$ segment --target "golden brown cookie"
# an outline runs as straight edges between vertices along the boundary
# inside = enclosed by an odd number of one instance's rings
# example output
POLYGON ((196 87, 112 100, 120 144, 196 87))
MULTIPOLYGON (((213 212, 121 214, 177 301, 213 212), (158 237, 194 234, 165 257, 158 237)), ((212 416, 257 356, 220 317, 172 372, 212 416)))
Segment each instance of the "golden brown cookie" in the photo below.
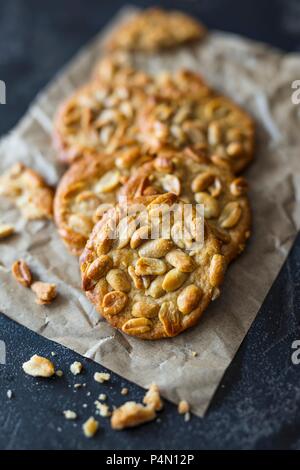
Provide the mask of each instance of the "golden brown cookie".
POLYGON ((227 263, 225 257, 220 254, 221 247, 219 241, 203 218, 199 217, 194 206, 188 206, 173 193, 166 193, 162 195, 142 197, 127 206, 118 206, 107 213, 95 226, 80 259, 83 288, 91 301, 110 324, 128 334, 144 339, 156 339, 174 336, 186 329, 195 325, 210 302, 219 295, 219 287, 222 283, 227 263), (204 234, 204 241, 199 236, 202 226, 204 234))
POLYGON ((217 167, 201 154, 195 154, 188 149, 182 152, 170 150, 161 151, 155 159, 146 163, 139 168, 128 181, 121 190, 121 194, 131 199, 148 194, 171 192, 187 202, 203 204, 205 217, 209 222, 214 233, 223 243, 222 252, 229 262, 242 252, 250 233, 251 215, 247 192, 248 186, 245 178, 234 176, 229 169, 217 167))
POLYGON ((53 190, 48 186, 43 178, 35 171, 20 163, 14 165, 0 176, 0 195, 6 196, 13 200, 15 204, 20 210, 25 219, 29 220, 43 218, 51 219, 53 211, 53 190))
POLYGON ((136 121, 136 112, 144 105, 146 95, 142 88, 122 85, 116 86, 110 86, 95 80, 76 91, 60 108, 54 121, 54 142, 60 160, 69 164, 86 153, 97 152, 112 153, 119 149, 132 144, 136 137, 137 132, 136 121))
POLYGON ((106 48, 110 50, 122 49, 125 50, 136 50, 146 52, 153 52, 162 49, 175 47, 192 41, 199 40, 205 35, 206 31, 203 25, 189 16, 177 11, 167 11, 157 8, 151 8, 137 14, 133 18, 116 28, 110 36, 106 44, 106 48))
POLYGON ((84 247, 94 225, 102 216, 102 212, 116 202, 118 193, 122 184, 135 168, 146 161, 144 155, 142 155, 138 146, 132 146, 112 155, 98 154, 87 154, 77 161, 73 163, 63 176, 59 183, 55 196, 54 205, 54 214, 59 233, 66 245, 73 254, 79 255, 84 247))
MULTIPOLYGON (((250 116, 229 99, 217 94, 211 90, 203 88, 203 93, 197 93, 197 86, 196 93, 190 93, 166 96, 163 88, 160 95, 149 97, 148 103, 139 117, 141 139, 148 150, 154 153, 167 146, 177 149, 188 147, 195 151, 202 152, 211 159, 213 163, 219 166, 229 166, 234 173, 239 173, 249 164, 253 157, 254 145, 254 125, 250 116)), ((190 72, 189 77, 182 81, 188 90, 188 83, 196 83, 196 77, 192 80, 194 74, 190 72)))

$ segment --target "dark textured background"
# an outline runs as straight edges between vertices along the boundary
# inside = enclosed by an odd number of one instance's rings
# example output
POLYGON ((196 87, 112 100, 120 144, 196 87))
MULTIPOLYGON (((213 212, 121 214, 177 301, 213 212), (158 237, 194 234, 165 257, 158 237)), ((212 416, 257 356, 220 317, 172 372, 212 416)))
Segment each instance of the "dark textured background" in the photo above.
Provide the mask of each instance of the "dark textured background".
MULTIPOLYGON (((81 433, 81 423, 94 412, 93 402, 101 392, 109 394, 109 405, 118 405, 125 401, 119 390, 126 385, 130 390, 129 398, 140 399, 144 392, 138 387, 128 383, 114 374, 111 383, 103 385, 93 382, 93 373, 101 368, 95 364, 60 346, 46 340, 0 315, 0 340, 6 341, 7 365, 0 365, 0 449, 7 449, 254 449, 300 449, 300 365, 292 365, 292 341, 300 339, 300 236, 297 241, 284 267, 269 294, 243 344, 221 383, 205 419, 194 418, 185 424, 173 405, 167 404, 160 423, 154 422, 137 429, 118 433, 111 431, 107 420, 101 418, 101 430, 93 440, 86 440, 81 433), (58 354, 54 359, 58 367, 65 371, 64 377, 47 380, 34 379, 21 373, 21 364, 36 352, 49 357, 52 350, 58 354), (85 374, 76 378, 67 369, 76 358, 85 364, 85 374), (77 410, 80 419, 76 423, 66 421, 62 415, 64 408, 77 410), (72 383, 87 382, 87 387, 74 391, 72 383), (6 395, 8 388, 14 392, 10 401, 6 395)), ((0 78, 7 83, 7 104, 0 107, 0 136, 8 131, 24 113, 32 99, 78 49, 99 31, 124 2, 91 0, 0 0, 0 78)), ((207 0, 197 1, 160 1, 165 6, 176 6, 199 16, 209 28, 226 30, 269 43, 288 51, 300 51, 300 2, 296 0, 207 0)), ((148 1, 132 2, 140 6, 154 4, 148 1)))

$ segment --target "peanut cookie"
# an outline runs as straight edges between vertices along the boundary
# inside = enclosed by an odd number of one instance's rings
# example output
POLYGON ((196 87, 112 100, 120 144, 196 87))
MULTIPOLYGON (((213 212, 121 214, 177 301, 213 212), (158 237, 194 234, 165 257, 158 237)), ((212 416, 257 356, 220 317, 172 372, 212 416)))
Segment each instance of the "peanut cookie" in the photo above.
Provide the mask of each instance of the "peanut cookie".
POLYGON ((208 225, 197 213, 194 205, 187 205, 171 192, 156 196, 149 196, 138 198, 128 206, 120 205, 105 214, 95 226, 80 259, 83 289, 96 308, 107 320, 110 324, 128 334, 144 339, 156 339, 174 336, 196 324, 211 300, 218 296, 226 267, 226 258, 220 253, 221 244, 208 225), (198 239, 201 231, 204 237, 198 239))
POLYGON ((20 210, 25 219, 29 220, 43 218, 51 219, 53 211, 53 190, 49 187, 41 176, 35 171, 18 162, 0 176, 0 195, 6 196, 13 200, 15 204, 20 210))
POLYGON ((185 43, 201 39, 205 34, 206 31, 203 25, 189 16, 177 11, 167 11, 157 8, 152 8, 139 13, 119 27, 110 35, 106 45, 107 49, 112 50, 118 49, 129 50, 135 50, 147 52, 153 52, 162 49, 175 47, 185 43))
POLYGON ((228 261, 230 261, 243 251, 246 241, 250 234, 250 226, 251 218, 249 202, 247 196, 247 181, 242 177, 235 177, 229 169, 220 168, 211 163, 208 158, 187 149, 181 152, 171 150, 161 151, 155 159, 142 165, 128 181, 121 190, 121 194, 131 199, 148 194, 156 194, 168 192, 172 192, 187 202, 204 204, 204 216, 208 220, 215 235, 223 242, 222 251, 228 261))
MULTIPOLYGON (((211 159, 214 164, 221 166, 229 166, 234 173, 239 173, 246 167, 253 158, 254 142, 254 125, 252 120, 248 115, 229 99, 217 94, 213 91, 204 86, 201 93, 197 92, 200 86, 196 87, 196 92, 192 93, 167 95, 163 89, 160 95, 149 97, 148 103, 139 117, 141 139, 149 151, 156 152, 167 146, 179 149, 189 146, 194 150, 203 153, 211 159)), ((181 81, 187 84, 186 89, 189 83, 197 84, 197 79, 191 71, 189 77, 181 81)))
POLYGON ((60 108, 55 119, 54 128, 54 143, 61 161, 69 164, 86 153, 99 152, 112 153, 119 149, 131 144, 135 139, 137 132, 136 119, 136 111, 144 106, 146 94, 141 87, 117 86, 111 86, 103 84, 96 80, 77 90, 60 108))
POLYGON ((134 145, 112 155, 96 154, 87 154, 77 161, 72 164, 61 179, 56 192, 54 202, 54 214, 59 233, 66 245, 73 254, 79 255, 84 247, 94 225, 102 215, 101 211, 108 208, 116 202, 118 192, 122 184, 135 168, 140 164, 145 163, 145 158, 141 153, 139 147, 134 145))

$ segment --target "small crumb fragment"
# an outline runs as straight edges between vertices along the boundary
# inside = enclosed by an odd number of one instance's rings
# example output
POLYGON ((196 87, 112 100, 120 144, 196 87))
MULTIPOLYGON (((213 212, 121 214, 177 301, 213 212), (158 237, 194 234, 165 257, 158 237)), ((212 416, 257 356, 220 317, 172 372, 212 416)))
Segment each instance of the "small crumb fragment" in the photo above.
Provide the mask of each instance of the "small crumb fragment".
POLYGON ((63 371, 62 370, 58 370, 55 372, 56 376, 61 377, 63 376, 63 371))
POLYGON ((191 416, 190 413, 191 412, 186 412, 184 415, 184 421, 186 422, 190 421, 191 416))
POLYGON ((151 407, 155 410, 158 411, 162 409, 163 407, 163 403, 160 397, 159 389, 157 385, 155 384, 151 384, 148 391, 145 395, 143 399, 143 403, 151 407))
POLYGON ((104 417, 108 417, 111 416, 111 411, 110 413, 109 406, 106 404, 104 404, 97 400, 93 403, 96 405, 96 408, 99 412, 100 416, 104 417))
POLYGON ((89 390, 86 394, 86 396, 90 396, 91 394, 91 392, 89 390))
POLYGON ((98 420, 97 422, 94 418, 95 417, 90 417, 82 426, 84 434, 87 438, 90 438, 94 436, 98 430, 99 426, 98 420))
POLYGON ((99 396, 99 400, 105 401, 107 399, 107 395, 103 393, 102 392, 99 396))
POLYGON ((24 260, 21 259, 14 262, 11 269, 12 271, 13 276, 17 282, 23 286, 28 288, 31 286, 32 282, 32 275, 30 270, 27 264, 24 260))
POLYGON ((185 414, 189 412, 190 408, 190 407, 187 401, 185 400, 181 400, 178 405, 178 413, 181 414, 185 414))
POLYGON ((55 371, 54 365, 51 361, 46 358, 37 355, 33 355, 30 359, 30 360, 24 363, 23 363, 22 367, 25 373, 32 376, 37 377, 50 377, 54 375, 55 371))
POLYGON ((38 282, 34 282, 31 286, 32 291, 36 294, 36 297, 35 302, 40 305, 47 305, 51 303, 55 298, 57 295, 56 285, 54 284, 44 282, 36 281, 38 282))
POLYGON ((121 430, 130 427, 134 427, 142 424, 152 420, 156 418, 156 413, 153 407, 148 406, 144 406, 140 404, 133 401, 128 401, 120 407, 115 409, 112 414, 111 421, 111 427, 116 430, 121 430))
POLYGON ((87 408, 88 405, 85 403, 82 405, 83 408, 87 408))
POLYGON ((12 390, 8 389, 10 390, 7 390, 7 396, 10 400, 12 398, 13 394, 12 390))
POLYGON ((14 233, 15 231, 14 227, 12 225, 8 224, 0 224, 0 239, 3 239, 8 237, 14 233))
POLYGON ((76 361, 72 363, 70 367, 70 371, 71 371, 73 375, 77 375, 81 373, 83 367, 81 363, 78 361, 76 361))
POLYGON ((195 357, 199 354, 195 351, 192 351, 192 356, 195 357))
POLYGON ((124 387, 121 389, 121 395, 125 395, 124 396, 128 394, 128 388, 124 387))
POLYGON ((71 420, 73 420, 77 418, 77 416, 76 412, 75 412, 71 410, 66 410, 64 411, 63 412, 63 413, 66 419, 71 420))
POLYGON ((53 357, 55 357, 57 355, 55 351, 54 353, 52 350, 51 355, 53 357))
POLYGON ((97 382, 102 383, 106 381, 109 381, 111 376, 110 375, 109 373, 100 372, 96 372, 94 375, 94 380, 97 382))
POLYGON ((80 383, 75 383, 74 386, 75 389, 79 388, 83 385, 80 383))
POLYGON ((60 427, 58 427, 57 430, 58 432, 62 432, 62 428, 60 427))

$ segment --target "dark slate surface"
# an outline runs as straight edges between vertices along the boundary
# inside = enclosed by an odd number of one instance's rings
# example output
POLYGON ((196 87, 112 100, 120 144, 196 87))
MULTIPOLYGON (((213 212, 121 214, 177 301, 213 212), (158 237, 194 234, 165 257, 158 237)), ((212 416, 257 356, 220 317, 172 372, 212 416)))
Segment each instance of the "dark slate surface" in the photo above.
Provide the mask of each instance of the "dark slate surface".
MULTIPOLYGON (((114 375, 110 384, 103 385, 93 382, 93 373, 103 368, 67 349, 46 340, 0 315, 0 339, 6 343, 6 365, 0 365, 0 449, 7 449, 253 449, 300 449, 300 390, 299 381, 300 365, 294 365, 291 360, 293 342, 300 338, 300 236, 297 241, 287 261, 259 313, 257 318, 216 393, 206 417, 201 419, 195 417, 185 424, 173 405, 167 404, 160 423, 153 422, 139 429, 116 433, 111 431, 107 420, 101 418, 101 430, 93 440, 87 440, 81 435, 81 423, 95 411, 93 403, 99 393, 108 393, 110 405, 118 405, 125 401, 119 392, 124 385, 130 389, 129 398, 140 400, 143 395, 143 390, 114 375), (51 350, 56 352, 55 362, 65 373, 64 377, 45 380, 30 378, 21 372, 21 364, 35 352, 50 357, 51 350), (82 360, 86 373, 75 378, 67 368, 75 360, 82 360), (76 409, 80 418, 76 423, 65 420, 61 411, 65 409, 76 409), (86 382, 86 387, 73 391, 74 382, 86 382), (10 401, 6 395, 8 388, 14 392, 10 401)), ((36 94, 74 53, 104 25, 124 2, 118 1, 111 2, 63 0, 5 0, 0 1, 0 79, 7 82, 7 104, 0 107, 0 134, 7 132, 23 114, 36 94)), ((175 5, 199 15, 209 27, 239 33, 255 39, 262 40, 287 50, 300 50, 300 9, 298 0, 243 0, 203 0, 199 2, 191 1, 164 1, 159 3, 168 6, 175 5)), ((135 3, 142 6, 153 2, 141 1, 135 3)))

